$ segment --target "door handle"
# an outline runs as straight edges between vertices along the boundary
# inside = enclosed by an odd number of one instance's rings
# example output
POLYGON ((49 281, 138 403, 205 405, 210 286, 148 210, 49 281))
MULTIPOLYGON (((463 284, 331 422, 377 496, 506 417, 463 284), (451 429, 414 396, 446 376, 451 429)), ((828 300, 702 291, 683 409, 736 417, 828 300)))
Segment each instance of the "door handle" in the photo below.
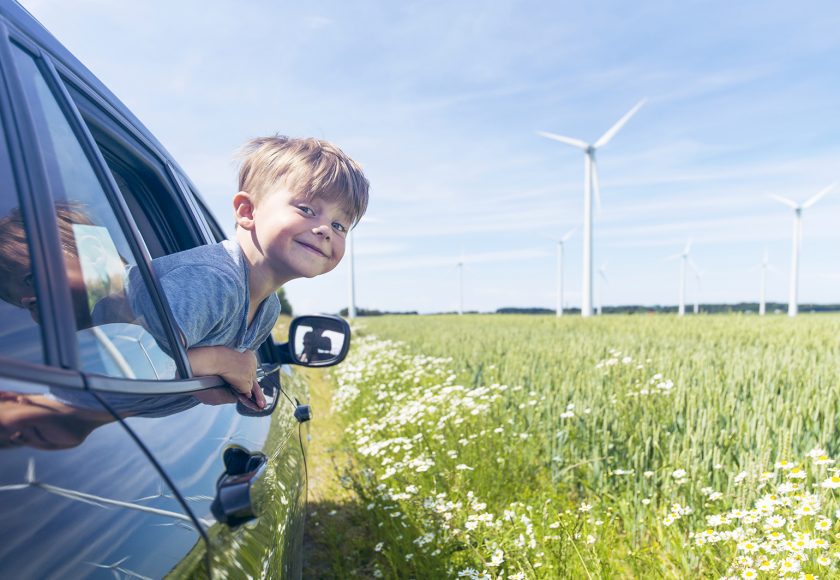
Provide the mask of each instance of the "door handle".
POLYGON ((276 408, 281 386, 280 383, 280 365, 264 364, 257 368, 257 380, 262 390, 266 400, 266 405, 263 409, 256 411, 249 408, 237 400, 237 412, 246 416, 264 416, 271 415, 276 408))
POLYGON ((268 467, 268 459, 263 453, 251 452, 242 447, 234 445, 224 450, 223 457, 225 471, 217 482, 217 493, 211 505, 211 511, 217 520, 230 526, 235 527, 259 517, 263 510, 266 496, 265 483, 265 473, 268 467))

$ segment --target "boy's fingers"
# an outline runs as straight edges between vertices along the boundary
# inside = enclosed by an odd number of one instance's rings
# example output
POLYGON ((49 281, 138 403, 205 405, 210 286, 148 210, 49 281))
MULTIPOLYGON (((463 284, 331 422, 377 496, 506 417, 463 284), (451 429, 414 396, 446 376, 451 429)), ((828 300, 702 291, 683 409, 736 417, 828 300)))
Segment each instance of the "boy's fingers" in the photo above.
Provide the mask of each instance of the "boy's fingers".
POLYGON ((236 395, 237 399, 246 407, 251 410, 255 411, 259 411, 262 409, 256 405, 250 398, 237 392, 236 395))
POLYGON ((266 406, 266 402, 264 394, 258 382, 254 381, 252 389, 254 400, 261 410, 266 406))

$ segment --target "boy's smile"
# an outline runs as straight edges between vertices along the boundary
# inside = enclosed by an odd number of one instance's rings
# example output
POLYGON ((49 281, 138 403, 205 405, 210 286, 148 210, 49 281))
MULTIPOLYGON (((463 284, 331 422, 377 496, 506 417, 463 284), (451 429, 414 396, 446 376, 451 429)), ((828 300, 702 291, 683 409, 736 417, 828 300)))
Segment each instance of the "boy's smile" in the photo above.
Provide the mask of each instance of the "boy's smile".
POLYGON ((297 239, 297 243, 308 249, 317 255, 325 258, 329 259, 325 252, 320 249, 319 248, 305 242, 298 240, 297 239))

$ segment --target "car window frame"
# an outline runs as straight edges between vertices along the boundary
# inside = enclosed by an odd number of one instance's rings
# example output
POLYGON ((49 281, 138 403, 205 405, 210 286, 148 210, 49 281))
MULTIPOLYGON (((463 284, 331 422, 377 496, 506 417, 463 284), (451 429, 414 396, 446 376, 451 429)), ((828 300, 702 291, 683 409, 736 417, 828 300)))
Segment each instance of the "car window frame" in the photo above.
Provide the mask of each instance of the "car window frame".
MULTIPOLYGON (((184 347, 176 335, 167 302, 159 297, 162 293, 156 277, 152 273, 149 257, 126 205, 105 161, 68 92, 49 54, 23 36, 19 37, 0 21, 0 57, 6 89, 11 95, 0 94, 0 104, 4 105, 4 116, 15 122, 5 132, 17 131, 19 152, 9 144, 13 171, 23 170, 29 182, 26 188, 18 187, 27 230, 37 247, 33 259, 33 271, 43 324, 48 321, 41 335, 51 343, 44 345, 46 366, 41 370, 52 372, 51 366, 72 371, 81 378, 74 387, 116 392, 146 394, 172 394, 192 392, 226 384, 220 377, 193 378, 184 347), (173 357, 182 378, 164 381, 125 379, 83 372, 79 366, 78 349, 66 274, 61 258, 59 234, 54 212, 43 211, 54 203, 42 148, 43 136, 39 137, 11 53, 13 42, 32 57, 77 139, 98 180, 133 253, 139 270, 150 288, 164 324, 171 334, 170 339, 177 347, 179 356, 173 357)), ((31 373, 32 365, 4 357, 17 368, 31 373)))
MULTIPOLYGON (((164 325, 173 333, 170 339, 177 347, 179 356, 173 357, 182 378, 167 380, 126 379, 82 372, 78 364, 78 354, 72 320, 69 295, 63 300, 47 300, 53 306, 65 301, 62 319, 55 323, 70 331, 57 344, 71 352, 72 364, 62 366, 81 372, 89 388, 101 391, 146 394, 172 394, 192 392, 228 384, 222 378, 213 376, 194 377, 183 346, 177 335, 177 328, 156 276, 153 272, 144 240, 103 155, 87 124, 91 118, 105 133, 142 161, 165 169, 156 173, 167 187, 166 193, 181 210, 182 221, 190 226, 190 241, 194 246, 219 241, 226 237, 200 197, 196 194, 191 182, 171 158, 126 108, 124 112, 113 105, 111 98, 120 106, 125 107, 105 89, 105 96, 99 93, 104 87, 95 77, 89 82, 60 60, 24 36, 8 31, 7 36, 32 55, 87 157, 99 181, 134 254, 140 271, 156 302, 164 325), (70 87, 83 97, 83 104, 70 95, 70 87)), ((54 240, 51 247, 60 247, 54 215, 50 212, 45 212, 54 240)), ((273 349, 263 344, 258 351, 263 362, 276 362, 273 349)), ((63 288, 67 288, 66 275, 62 264, 53 264, 51 269, 64 279, 63 288)), ((52 194, 40 196, 42 205, 52 203, 52 194)), ((29 115, 28 104, 22 96, 17 100, 25 105, 29 115)), ((42 168, 41 182, 48 182, 42 168)), ((30 135, 36 136, 30 119, 30 135)), ((37 159, 41 159, 40 147, 36 147, 37 159)), ((12 60, 8 46, 6 60, 12 60)))
MULTIPOLYGON (((42 138, 37 133, 30 106, 26 98, 12 52, 12 42, 38 60, 41 53, 40 48, 14 33, 0 20, 0 78, 3 82, 0 88, 0 112, 3 116, 5 132, 16 192, 22 213, 28 241, 39 311, 44 365, 53 367, 78 370, 78 351, 75 338, 75 323, 72 317, 72 307, 66 272, 61 257, 61 246, 55 213, 46 209, 54 206, 47 166, 42 157, 42 138)), ((2 356, 3 364, 19 362, 2 356)))
MULTIPOLYGON (((100 165, 106 174, 111 188, 111 194, 119 201, 119 211, 129 223, 131 228, 130 236, 138 246, 148 271, 150 295, 157 300, 161 318, 166 320, 165 325, 175 333, 177 328, 167 301, 162 299, 163 293, 158 280, 151 267, 151 261, 145 246, 144 239, 102 153, 100 146, 87 126, 90 118, 96 119, 97 129, 102 129, 108 139, 150 167, 160 179, 165 176, 159 171, 161 166, 166 167, 154 150, 150 150, 148 142, 142 143, 133 130, 114 115, 110 107, 104 108, 91 97, 87 86, 79 79, 68 79, 66 75, 57 74, 63 82, 71 81, 74 89, 87 99, 83 106, 84 112, 91 117, 84 117, 82 110, 77 109, 78 118, 100 165)), ((174 341, 183 357, 184 370, 178 369, 183 378, 164 380, 129 379, 84 372, 88 387, 94 391, 142 394, 175 394, 192 392, 228 385, 220 376, 195 377, 187 360, 186 351, 180 339, 173 335, 170 340, 174 341)), ((196 245, 207 242, 202 237, 196 238, 197 229, 189 213, 185 211, 181 217, 184 222, 193 224, 190 233, 191 239, 196 245)), ((174 187, 171 181, 162 180, 166 190, 165 194, 170 196, 179 189, 174 187)), ((78 108, 78 101, 74 100, 67 90, 67 96, 78 108)), ((181 201, 176 197, 172 200, 177 204, 181 201)), ((160 240, 166 246, 172 242, 160 240)), ((119 158, 117 153, 108 151, 119 158)))
MULTIPOLYGON (((54 63, 60 79, 68 85, 67 90, 68 97, 76 106, 86 134, 92 143, 98 160, 105 168, 115 196, 119 199, 122 211, 130 218, 137 239, 144 239, 112 175, 98 143, 87 126, 91 120, 107 139, 148 165, 156 165, 155 172, 166 187, 166 193, 174 204, 178 205, 181 212, 180 220, 189 225, 189 235, 191 247, 220 241, 227 238, 199 196, 195 192, 192 183, 169 155, 163 152, 135 126, 131 118, 125 117, 83 80, 60 63, 54 63), (68 90, 71 86, 85 100, 81 102, 74 99, 68 90), (165 180, 161 168, 166 170, 169 180, 165 180)), ((194 376, 187 361, 188 378, 164 380, 127 379, 89 373, 85 374, 90 387, 96 390, 126 393, 133 393, 140 389, 147 394, 173 394, 190 392, 227 385, 224 380, 216 376, 194 376)), ((267 340, 256 352, 262 363, 277 363, 274 350, 267 340)), ((169 323, 173 328, 177 328, 167 302, 163 300, 162 305, 169 323)), ((163 294, 156 277, 152 271, 155 292, 159 295, 163 294)), ((165 248, 176 252, 185 248, 165 248)), ((162 228, 170 229, 166 222, 162 228)), ((151 221, 156 216, 148 216, 151 221)))
POLYGON ((47 84, 57 101, 92 168, 101 186, 106 199, 132 252, 137 267, 146 285, 150 290, 149 294, 155 305, 170 344, 175 346, 172 358, 181 377, 187 378, 191 376, 185 350, 173 325, 167 302, 159 297, 162 293, 156 277, 152 271, 150 258, 134 221, 109 168, 68 91, 50 58, 43 54, 41 70, 45 77, 47 84))

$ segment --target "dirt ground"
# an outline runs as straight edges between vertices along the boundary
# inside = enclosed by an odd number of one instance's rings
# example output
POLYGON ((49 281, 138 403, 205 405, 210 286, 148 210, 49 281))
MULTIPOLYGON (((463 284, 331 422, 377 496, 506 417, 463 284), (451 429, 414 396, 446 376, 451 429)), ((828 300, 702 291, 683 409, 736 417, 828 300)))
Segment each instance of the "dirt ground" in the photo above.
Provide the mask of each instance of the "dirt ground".
POLYGON ((310 427, 310 441, 307 455, 308 487, 308 503, 304 542, 304 578, 328 579, 353 577, 360 578, 371 578, 370 562, 365 560, 370 551, 369 533, 361 523, 361 511, 365 508, 360 505, 353 491, 342 486, 340 478, 345 456, 341 451, 342 438, 345 426, 337 415, 331 413, 331 397, 332 387, 327 370, 301 369, 308 379, 310 387, 313 416, 310 427))

